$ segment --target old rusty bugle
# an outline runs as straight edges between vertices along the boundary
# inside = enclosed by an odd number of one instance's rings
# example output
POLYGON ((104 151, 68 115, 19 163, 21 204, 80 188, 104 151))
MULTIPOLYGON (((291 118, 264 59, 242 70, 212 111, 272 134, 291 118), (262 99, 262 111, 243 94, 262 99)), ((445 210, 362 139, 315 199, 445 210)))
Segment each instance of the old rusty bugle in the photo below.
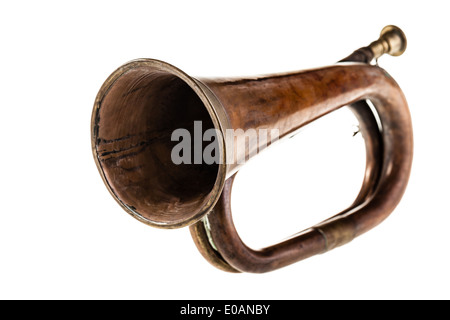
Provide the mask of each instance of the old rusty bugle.
POLYGON ((402 31, 394 26, 387 26, 382 30, 380 38, 333 65, 316 69, 264 76, 244 78, 194 78, 168 63, 151 59, 134 60, 121 66, 107 78, 96 97, 91 122, 92 148, 96 164, 105 184, 113 197, 125 211, 142 222, 160 228, 176 228, 189 226, 195 243, 204 257, 219 269, 232 272, 267 272, 332 249, 348 242, 382 222, 397 206, 406 188, 412 164, 413 146, 412 124, 406 100, 399 86, 387 72, 371 62, 386 53, 394 56, 402 54, 406 47, 406 39, 402 31), (357 118, 366 147, 366 170, 361 190, 352 205, 342 212, 282 242, 266 248, 255 250, 244 244, 235 229, 231 213, 231 191, 234 177, 244 162, 275 141, 291 135, 303 126, 343 106, 350 108, 357 118), (254 135, 251 143, 238 144, 250 130, 254 135), (370 108, 367 99, 374 105, 370 108))

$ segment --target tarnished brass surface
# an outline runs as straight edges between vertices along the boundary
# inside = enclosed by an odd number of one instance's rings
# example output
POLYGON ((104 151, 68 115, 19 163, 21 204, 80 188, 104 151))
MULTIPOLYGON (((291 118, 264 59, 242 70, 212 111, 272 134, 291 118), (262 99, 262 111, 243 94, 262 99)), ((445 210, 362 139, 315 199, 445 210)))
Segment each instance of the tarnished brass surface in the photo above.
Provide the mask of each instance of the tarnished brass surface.
POLYGON ((407 43, 406 37, 401 29, 392 25, 390 25, 383 28, 380 35, 380 38, 369 45, 369 49, 370 48, 374 54, 374 58, 378 58, 384 54, 388 54, 394 56, 398 56, 404 53, 406 49, 407 43))

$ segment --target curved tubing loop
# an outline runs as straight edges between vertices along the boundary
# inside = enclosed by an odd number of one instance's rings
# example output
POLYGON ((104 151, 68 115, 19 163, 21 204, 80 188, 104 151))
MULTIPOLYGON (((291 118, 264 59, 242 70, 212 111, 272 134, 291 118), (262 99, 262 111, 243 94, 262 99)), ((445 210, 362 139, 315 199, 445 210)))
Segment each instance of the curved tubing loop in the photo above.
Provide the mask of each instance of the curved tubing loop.
MULTIPOLYGON (((204 233, 202 253, 210 262, 224 270, 258 273, 268 272, 340 246, 371 229, 387 218, 397 205, 404 193, 410 174, 413 150, 412 127, 408 106, 401 90, 392 78, 382 68, 371 66, 364 67, 358 66, 358 75, 351 80, 365 85, 356 85, 343 94, 344 98, 334 110, 348 104, 359 120, 366 145, 366 173, 361 190, 353 204, 346 210, 278 244, 257 250, 248 247, 240 238, 233 223, 231 209, 231 190, 235 175, 227 180, 219 201, 206 218, 191 227, 191 232, 197 244, 196 234, 204 233), (381 131, 372 113, 365 102, 366 98, 372 102, 378 115, 381 126, 381 131)), ((321 116, 329 112, 331 108, 326 108, 327 112, 320 110, 321 116)), ((353 66, 344 66, 341 68, 353 68, 353 66)))

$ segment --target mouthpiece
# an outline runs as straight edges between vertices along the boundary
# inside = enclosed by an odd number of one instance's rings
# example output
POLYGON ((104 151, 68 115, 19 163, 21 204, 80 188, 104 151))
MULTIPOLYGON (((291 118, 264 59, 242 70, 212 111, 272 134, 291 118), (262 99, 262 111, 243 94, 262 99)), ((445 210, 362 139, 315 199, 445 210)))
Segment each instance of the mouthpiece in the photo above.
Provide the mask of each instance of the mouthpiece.
POLYGON ((386 53, 392 56, 400 56, 406 50, 407 42, 406 37, 402 30, 397 27, 392 25, 388 25, 382 29, 379 39, 371 43, 369 47, 373 53, 375 60, 381 56, 386 53))

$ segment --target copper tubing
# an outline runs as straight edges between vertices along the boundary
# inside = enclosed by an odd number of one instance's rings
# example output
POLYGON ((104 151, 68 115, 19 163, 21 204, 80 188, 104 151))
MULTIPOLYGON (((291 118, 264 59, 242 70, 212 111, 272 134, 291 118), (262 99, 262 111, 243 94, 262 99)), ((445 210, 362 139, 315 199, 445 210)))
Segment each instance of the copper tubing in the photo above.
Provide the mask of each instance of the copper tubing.
MULTIPOLYGON (((368 201, 373 195, 378 183, 381 173, 382 143, 382 138, 379 130, 377 121, 373 113, 368 104, 363 101, 359 101, 347 106, 353 113, 359 122, 359 130, 365 142, 366 150, 366 167, 362 187, 358 195, 350 207, 356 207, 368 201)), ((211 228, 209 224, 209 220, 205 218, 204 220, 191 226, 190 231, 195 244, 202 255, 210 264, 221 270, 229 272, 235 273, 240 271, 228 264, 217 250, 217 248, 212 247, 211 228)), ((230 180, 230 184, 227 188, 231 188, 235 175, 228 180, 230 180)))
MULTIPOLYGON (((362 197, 362 203, 357 202, 347 210, 303 232, 298 236, 273 246, 258 250, 251 249, 241 241, 232 222, 230 198, 233 179, 227 180, 221 196, 212 214, 208 215, 209 231, 212 241, 223 259, 236 270, 247 272, 267 272, 301 260, 316 254, 322 253, 344 244, 379 224, 392 212, 399 202, 405 190, 411 169, 413 146, 411 121, 406 101, 401 90, 392 78, 381 68, 368 65, 337 65, 337 66, 282 76, 287 78, 286 82, 280 81, 279 77, 263 79, 259 82, 261 88, 270 88, 275 80, 279 83, 285 83, 288 88, 295 81, 295 88, 302 92, 304 105, 298 108, 298 118, 292 122, 302 125, 343 106, 360 100, 369 99, 374 104, 382 126, 381 134, 382 138, 381 171, 379 179, 366 181, 362 189, 372 190, 362 197)), ((231 91, 230 83, 217 86, 213 83, 212 89, 222 101, 233 101, 233 109, 238 108, 236 104, 240 97, 224 95, 231 91)), ((257 84, 253 84, 252 88, 258 92, 257 84)), ((241 86, 246 85, 246 82, 237 84, 241 86)), ((276 101, 276 99, 267 99, 267 101, 276 101)), ((283 119, 283 110, 279 110, 283 119)))

